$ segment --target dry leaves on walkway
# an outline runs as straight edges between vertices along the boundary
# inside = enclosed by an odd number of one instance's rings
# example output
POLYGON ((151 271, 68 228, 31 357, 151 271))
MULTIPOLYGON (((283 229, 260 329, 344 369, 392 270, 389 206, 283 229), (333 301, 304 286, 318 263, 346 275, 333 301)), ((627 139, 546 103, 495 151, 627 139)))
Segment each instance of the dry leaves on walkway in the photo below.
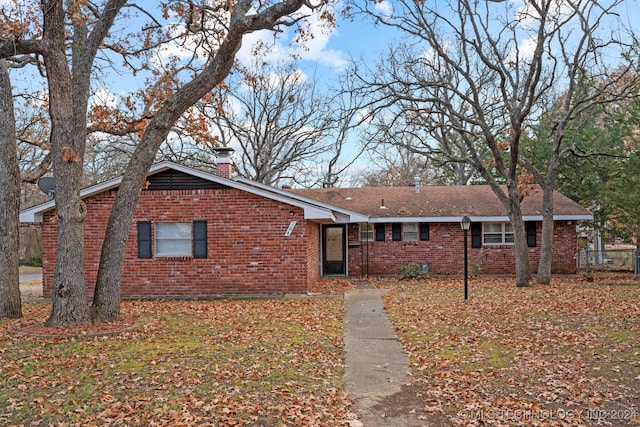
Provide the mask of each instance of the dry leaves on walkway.
POLYGON ((415 376, 412 385, 406 389, 407 399, 422 404, 413 412, 428 425, 477 426, 535 426, 598 425, 628 426, 640 424, 640 284, 589 283, 580 279, 555 279, 551 285, 517 289, 509 279, 474 278, 470 282, 470 300, 464 303, 462 279, 411 281, 398 284, 378 283, 393 289, 385 298, 385 303, 411 361, 415 376))
POLYGON ((51 306, 44 303, 25 303, 25 319, 0 322, 0 425, 161 425, 184 426, 207 425, 345 425, 350 401, 341 393, 343 301, 328 299, 317 300, 203 301, 162 301, 124 302, 122 308, 125 316, 139 317, 145 321, 138 327, 116 335, 98 337, 40 338, 17 335, 11 332, 23 324, 35 320, 43 321, 51 306))

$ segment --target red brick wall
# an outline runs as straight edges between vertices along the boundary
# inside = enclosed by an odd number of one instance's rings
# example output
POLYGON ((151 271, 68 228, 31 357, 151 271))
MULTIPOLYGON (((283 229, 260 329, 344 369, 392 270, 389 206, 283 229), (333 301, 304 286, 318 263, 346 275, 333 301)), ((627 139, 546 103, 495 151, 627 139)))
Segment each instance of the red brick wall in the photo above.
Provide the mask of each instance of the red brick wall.
MULTIPOLYGON (((234 189, 215 190, 143 191, 129 233, 122 277, 122 295, 131 297, 146 296, 194 296, 305 293, 311 281, 318 279, 319 269, 317 258, 319 241, 317 224, 306 224, 301 209, 234 189), (208 259, 185 257, 141 259, 137 257, 137 221, 166 222, 191 222, 195 220, 208 220, 208 259), (283 236, 292 220, 298 221, 290 237, 283 236)), ((91 295, 95 284, 102 241, 115 192, 109 191, 86 199, 87 215, 85 226, 85 266, 88 289, 91 295)), ((43 225, 43 268, 45 295, 50 295, 55 263, 56 219, 54 212, 45 213, 43 225)))
POLYGON ((321 233, 320 224, 308 222, 307 225, 307 276, 307 283, 310 284, 317 282, 320 278, 321 265, 320 264, 320 247, 321 233))
MULTIPOLYGON (((349 275, 360 276, 367 273, 372 276, 385 275, 397 275, 401 273, 401 267, 409 263, 428 263, 430 273, 437 275, 456 275, 463 274, 464 267, 463 248, 463 233, 458 223, 430 223, 430 240, 413 242, 392 241, 390 224, 386 225, 385 242, 359 242, 359 228, 355 226, 348 226, 349 256, 349 275)), ((471 237, 469 231, 468 244, 469 269, 487 274, 516 274, 513 245, 484 246, 480 248, 471 248, 471 237)), ((575 222, 560 221, 555 223, 554 234, 552 272, 558 274, 572 274, 576 272, 576 263, 575 259, 577 236, 575 222)), ((541 223, 537 223, 537 246, 529 249, 532 272, 537 270, 541 237, 541 223)))
MULTIPOLYGON (((122 278, 122 295, 131 297, 154 296, 194 296, 304 293, 312 283, 320 279, 320 224, 304 221, 302 209, 233 189, 215 190, 143 191, 129 233, 122 278), (137 221, 166 222, 191 222, 195 220, 208 220, 208 259, 196 259, 189 257, 141 259, 137 257, 137 221), (291 237, 285 237, 284 233, 292 220, 298 221, 291 237)), ((349 276, 399 275, 402 265, 413 262, 428 263, 430 272, 437 275, 457 275, 463 273, 463 234, 458 223, 430 223, 430 241, 413 242, 391 241, 391 226, 387 224, 385 242, 359 242, 358 224, 347 224, 349 276)), ((115 192, 105 192, 85 200, 88 211, 85 226, 85 270, 90 295, 94 290, 102 241, 115 192)), ((513 245, 472 248, 469 235, 469 268, 485 274, 514 274, 513 245)), ((577 234, 574 222, 556 222, 554 236, 552 273, 573 274, 576 270, 575 256, 577 234)), ((44 214, 42 233, 44 294, 49 297, 53 281, 56 241, 56 215, 51 211, 44 214)), ((532 270, 536 270, 539 257, 540 227, 537 223, 538 246, 529 250, 532 270)))

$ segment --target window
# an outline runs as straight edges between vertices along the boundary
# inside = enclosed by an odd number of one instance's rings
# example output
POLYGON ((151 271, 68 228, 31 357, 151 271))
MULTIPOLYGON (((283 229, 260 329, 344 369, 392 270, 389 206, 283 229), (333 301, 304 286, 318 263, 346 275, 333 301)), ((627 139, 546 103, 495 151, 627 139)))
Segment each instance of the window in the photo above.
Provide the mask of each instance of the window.
POLYGON ((155 256, 192 256, 192 227, 191 223, 155 223, 155 256))
POLYGON ((488 245, 495 244, 514 244, 514 236, 512 227, 510 223, 485 223, 483 227, 483 243, 488 245))
POLYGON ((373 223, 368 223, 362 224, 361 222, 359 232, 360 237, 360 241, 373 241, 374 239, 374 232, 375 228, 373 223))
POLYGON ((403 240, 406 241, 418 241, 418 224, 416 223, 405 223, 407 224, 403 224, 403 240))
POLYGON ((157 223, 153 224, 153 229, 155 229, 155 239, 152 237, 152 221, 138 221, 137 228, 138 258, 151 258, 154 256, 151 244, 155 244, 155 256, 161 257, 182 256, 192 256, 195 258, 208 258, 208 252, 207 225, 207 220, 196 220, 191 223, 157 223))
POLYGON ((383 223, 376 223, 375 226, 375 240, 378 241, 385 241, 385 224, 383 223))

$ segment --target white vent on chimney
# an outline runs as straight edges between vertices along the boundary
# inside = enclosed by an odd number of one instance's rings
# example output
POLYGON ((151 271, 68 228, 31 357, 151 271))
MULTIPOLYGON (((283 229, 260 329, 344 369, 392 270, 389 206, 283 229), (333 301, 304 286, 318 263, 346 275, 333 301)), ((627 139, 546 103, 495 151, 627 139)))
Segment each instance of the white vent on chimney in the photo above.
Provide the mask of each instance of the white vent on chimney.
POLYGON ((231 179, 232 177, 232 161, 230 156, 234 149, 230 147, 218 147, 213 150, 216 154, 216 165, 217 175, 224 178, 231 179))

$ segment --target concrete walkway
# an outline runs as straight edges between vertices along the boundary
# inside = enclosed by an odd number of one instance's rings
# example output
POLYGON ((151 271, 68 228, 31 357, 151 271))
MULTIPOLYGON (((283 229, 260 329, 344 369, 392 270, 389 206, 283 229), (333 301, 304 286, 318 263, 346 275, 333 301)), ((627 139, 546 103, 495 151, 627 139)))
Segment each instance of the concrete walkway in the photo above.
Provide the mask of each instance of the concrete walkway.
POLYGON ((390 418, 384 407, 375 407, 382 399, 400 392, 403 384, 407 383, 409 371, 408 360, 401 347, 382 302, 381 295, 387 291, 376 289, 360 289, 346 292, 344 296, 345 302, 344 334, 345 354, 345 370, 343 380, 345 391, 354 397, 354 412, 359 416, 359 421, 352 422, 352 426, 374 427, 379 426, 407 426, 413 424, 404 418, 390 418))

